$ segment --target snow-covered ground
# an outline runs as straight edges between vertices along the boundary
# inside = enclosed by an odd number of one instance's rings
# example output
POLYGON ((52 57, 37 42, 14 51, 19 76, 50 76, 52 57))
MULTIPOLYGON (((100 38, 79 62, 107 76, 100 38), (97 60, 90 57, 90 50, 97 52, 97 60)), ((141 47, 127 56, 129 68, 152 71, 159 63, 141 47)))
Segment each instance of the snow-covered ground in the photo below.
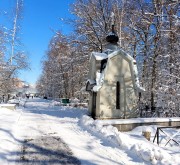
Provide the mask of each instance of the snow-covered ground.
MULTIPOLYGON (((118 131, 115 127, 110 126, 105 126, 97 120, 95 121, 87 115, 87 110, 69 107, 55 106, 56 102, 39 99, 30 99, 26 102, 25 107, 19 107, 14 111, 3 108, 0 109, 0 165, 14 164, 18 164, 18 159, 20 159, 22 155, 22 149, 25 142, 34 141, 33 145, 35 149, 43 148, 46 152, 56 147, 58 143, 62 143, 61 147, 63 147, 65 151, 70 154, 71 152, 67 152, 68 148, 72 151, 74 157, 80 160, 81 164, 86 165, 134 165, 142 164, 175 165, 180 165, 180 146, 179 146, 172 142, 164 148, 164 143, 162 140, 160 147, 153 143, 152 142, 157 126, 139 127, 129 132, 123 133, 118 131), (151 142, 147 141, 142 135, 142 131, 146 129, 151 130, 151 142), (59 138, 64 142, 52 141, 54 140, 59 138)), ((32 154, 30 152, 37 152, 37 150, 26 149, 30 153, 25 156, 32 154)), ((180 143, 180 135, 176 134, 176 140, 180 143)), ((45 164, 56 164, 52 160, 45 164)), ((168 130, 170 135, 174 131, 179 131, 177 130, 168 130)), ((41 155, 41 152, 37 154, 41 155)), ((78 164, 76 161, 74 164, 78 164)), ((40 162, 36 164, 41 164, 40 162)))

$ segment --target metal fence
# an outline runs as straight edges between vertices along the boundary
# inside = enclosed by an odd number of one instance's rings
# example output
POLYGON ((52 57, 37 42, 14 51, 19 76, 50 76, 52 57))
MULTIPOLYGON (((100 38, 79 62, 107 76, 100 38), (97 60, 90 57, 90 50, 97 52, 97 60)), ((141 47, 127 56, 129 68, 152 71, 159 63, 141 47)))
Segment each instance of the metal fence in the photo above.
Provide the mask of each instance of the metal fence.
POLYGON ((180 141, 179 140, 180 138, 180 126, 170 126, 166 127, 157 127, 156 133, 154 138, 153 140, 153 144, 155 141, 155 139, 158 145, 159 145, 162 140, 163 139, 165 139, 166 140, 165 145, 165 146, 171 142, 172 141, 178 145, 180 145, 180 141), (165 131, 167 129, 179 129, 178 131, 176 131, 172 134, 171 135, 169 134, 165 131))

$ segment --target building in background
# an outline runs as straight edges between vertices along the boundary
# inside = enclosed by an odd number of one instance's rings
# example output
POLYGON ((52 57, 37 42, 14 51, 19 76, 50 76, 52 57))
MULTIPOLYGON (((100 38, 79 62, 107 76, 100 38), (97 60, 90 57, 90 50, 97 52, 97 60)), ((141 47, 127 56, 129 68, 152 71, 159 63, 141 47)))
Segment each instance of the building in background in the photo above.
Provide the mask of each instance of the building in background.
POLYGON ((19 97, 34 96, 33 97, 38 94, 37 93, 36 86, 34 85, 32 85, 28 83, 17 78, 15 78, 14 81, 14 89, 12 93, 11 94, 12 98, 13 96, 16 97, 18 96, 19 97))

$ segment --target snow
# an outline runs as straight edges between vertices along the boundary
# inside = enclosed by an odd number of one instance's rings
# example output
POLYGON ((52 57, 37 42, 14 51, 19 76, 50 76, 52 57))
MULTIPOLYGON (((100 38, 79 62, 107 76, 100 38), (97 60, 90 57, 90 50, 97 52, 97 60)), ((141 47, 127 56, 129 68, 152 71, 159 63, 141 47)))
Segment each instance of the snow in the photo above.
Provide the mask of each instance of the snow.
POLYGON ((138 92, 145 92, 145 90, 140 84, 138 76, 138 72, 136 62, 137 61, 133 60, 133 68, 135 79, 136 88, 138 92))
POLYGON ((17 104, 0 104, 0 107, 8 106, 9 107, 13 107, 17 104))
POLYGON ((138 123, 143 123, 141 122, 145 123, 162 122, 168 122, 179 121, 180 123, 180 118, 178 117, 174 117, 170 118, 139 118, 123 119, 116 119, 110 120, 112 119, 106 120, 98 120, 97 119, 98 123, 105 125, 110 125, 119 124, 123 124, 138 123))
POLYGON ((107 59, 108 57, 109 56, 105 53, 93 52, 92 52, 91 56, 94 56, 96 60, 100 61, 104 59, 107 59))
POLYGON ((92 85, 97 83, 96 82, 94 79, 88 79, 86 83, 89 82, 91 86, 92 85))
MULTIPOLYGON (((118 146, 118 144, 127 151, 131 151, 141 158, 145 161, 151 162, 153 164, 180 164, 179 159, 180 161, 180 152, 177 156, 173 155, 174 156, 171 155, 165 150, 147 141, 141 137, 138 138, 140 139, 134 138, 124 133, 120 132, 114 127, 110 125, 105 126, 101 125, 99 121, 93 121, 90 117, 86 116, 84 116, 84 124, 91 129, 92 129, 99 132, 103 135, 108 139, 112 140, 113 139, 118 146)), ((153 132, 151 127, 149 126, 143 126, 145 127, 138 132, 137 130, 133 132, 135 133, 136 132, 141 133, 144 131, 148 131, 153 132)))
POLYGON ((92 90, 95 92, 98 92, 102 86, 98 85, 95 85, 92 90))
POLYGON ((101 74, 98 70, 96 73, 96 84, 93 88, 92 90, 95 92, 99 91, 99 90, 102 86, 104 79, 104 70, 101 74))
MULTIPOLYGON (((120 132, 114 127, 110 123, 92 119, 91 117, 87 116, 87 109, 83 109, 64 106, 55 106, 56 104, 52 101, 37 99, 28 99, 24 107, 19 107, 14 111, 2 108, 0 108, 0 139, 1 143, 0 148, 0 164, 4 165, 9 164, 16 164, 19 157, 19 153, 21 150, 24 139, 36 139, 36 145, 42 145, 37 143, 37 139, 44 139, 47 137, 60 137, 69 147, 76 158, 79 159, 82 165, 107 165, 111 164, 116 165, 126 164, 131 165, 142 165, 146 164, 148 165, 152 164, 161 165, 167 164, 180 165, 180 155, 179 146, 165 147, 152 143, 152 136, 151 141, 147 141, 142 135, 142 131, 147 130, 154 134, 157 126, 148 126, 138 127, 131 131, 126 133, 120 132)), ((169 130, 169 134, 176 131, 177 130, 169 130)))
POLYGON ((97 71, 96 74, 96 82, 97 86, 101 85, 103 81, 102 77, 104 76, 102 76, 103 74, 97 71))

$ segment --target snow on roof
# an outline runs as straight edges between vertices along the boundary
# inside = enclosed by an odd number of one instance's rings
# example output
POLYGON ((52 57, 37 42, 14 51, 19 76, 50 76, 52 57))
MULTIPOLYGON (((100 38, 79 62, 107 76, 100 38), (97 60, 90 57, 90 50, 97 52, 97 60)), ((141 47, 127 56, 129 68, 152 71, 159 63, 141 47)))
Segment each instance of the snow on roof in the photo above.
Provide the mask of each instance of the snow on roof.
POLYGON ((134 58, 132 57, 127 53, 123 50, 122 49, 118 49, 120 50, 115 51, 107 56, 109 57, 107 58, 111 58, 119 54, 124 55, 122 56, 128 57, 126 58, 132 61, 135 62, 134 58))
POLYGON ((109 56, 105 53, 93 52, 92 52, 91 56, 94 56, 96 60, 100 61, 101 60, 109 58, 107 57, 109 56))
POLYGON ((94 86, 92 90, 95 92, 96 92, 100 91, 98 90, 103 86, 98 85, 94 86))
POLYGON ((144 92, 145 90, 140 84, 138 76, 137 65, 136 66, 136 62, 133 58, 133 68, 135 79, 136 90, 139 92, 144 92))
POLYGON ((145 92, 146 91, 145 88, 144 88, 137 84, 139 83, 136 83, 136 84, 136 90, 139 92, 145 92))
POLYGON ((91 86, 92 85, 96 83, 97 82, 93 79, 88 79, 86 83, 89 82, 91 86))

